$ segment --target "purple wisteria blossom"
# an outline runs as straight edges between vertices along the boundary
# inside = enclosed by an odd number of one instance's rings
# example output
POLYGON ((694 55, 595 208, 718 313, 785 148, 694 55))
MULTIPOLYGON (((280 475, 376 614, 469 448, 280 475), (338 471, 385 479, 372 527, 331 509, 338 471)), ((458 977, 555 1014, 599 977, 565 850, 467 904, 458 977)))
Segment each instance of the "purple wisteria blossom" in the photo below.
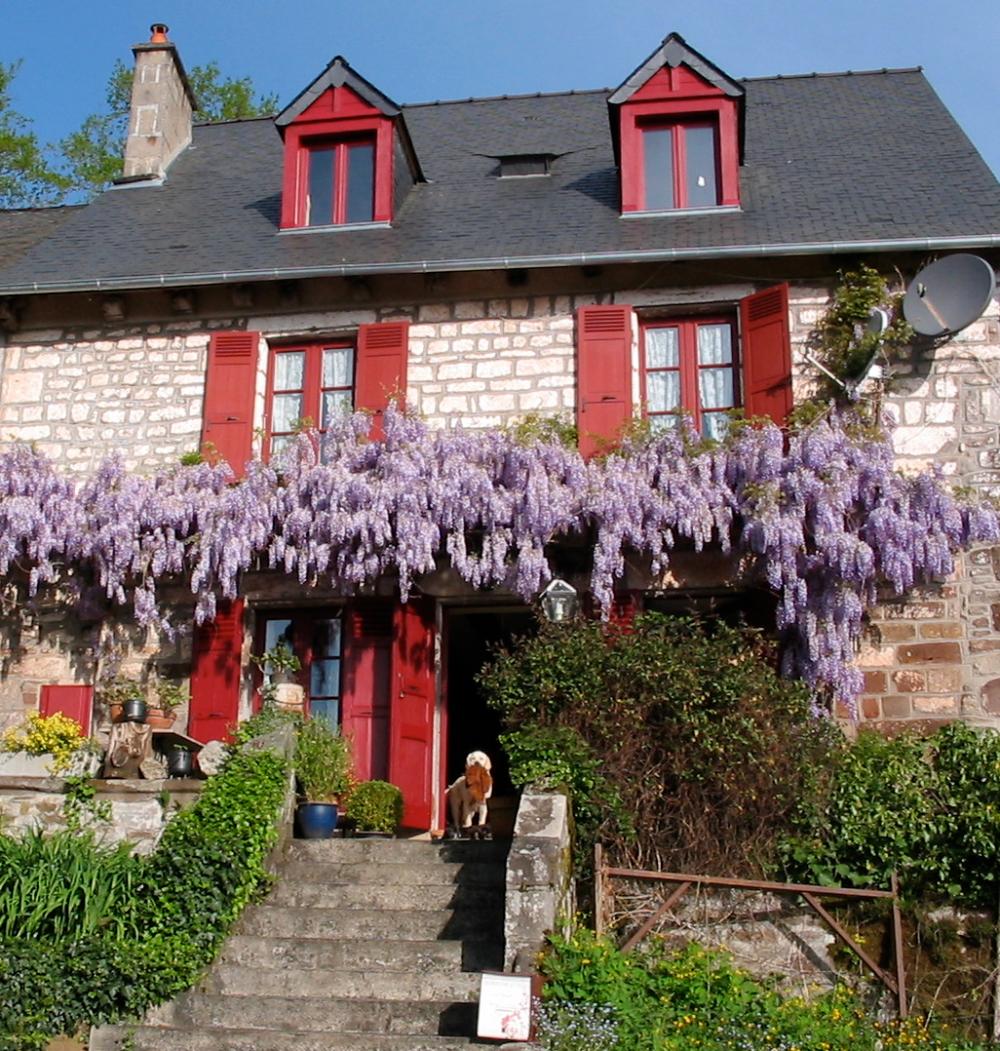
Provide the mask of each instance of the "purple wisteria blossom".
POLYGON ((82 484, 62 475, 47 458, 23 446, 0 455, 0 579, 20 574, 32 596, 43 583, 69 583, 81 593, 97 584, 111 603, 132 602, 139 623, 163 623, 156 586, 163 579, 189 578, 199 623, 214 616, 217 599, 237 596, 242 572, 266 566, 294 577, 303 585, 323 584, 345 594, 392 573, 405 600, 417 576, 432 570, 444 554, 460 577, 476 588, 506 587, 529 601, 552 576, 546 546, 571 533, 594 537, 591 590, 606 613, 628 552, 649 557, 655 574, 666 568, 678 541, 741 553, 750 578, 765 582, 777 597, 777 626, 784 640, 784 672, 851 703, 861 690, 861 675, 852 663, 865 612, 886 585, 898 593, 951 573, 954 553, 976 542, 1000 540, 999 513, 988 503, 961 502, 933 475, 905 478, 895 470, 890 441, 868 435, 837 415, 786 439, 777 427, 738 427, 724 444, 705 449, 688 433, 668 433, 589 462, 555 441, 520 442, 508 432, 431 431, 415 418, 390 408, 385 417, 385 441, 369 441, 366 416, 345 416, 322 437, 301 434, 277 463, 252 462, 238 483, 225 465, 173 466, 150 478, 130 473, 112 456, 82 484))

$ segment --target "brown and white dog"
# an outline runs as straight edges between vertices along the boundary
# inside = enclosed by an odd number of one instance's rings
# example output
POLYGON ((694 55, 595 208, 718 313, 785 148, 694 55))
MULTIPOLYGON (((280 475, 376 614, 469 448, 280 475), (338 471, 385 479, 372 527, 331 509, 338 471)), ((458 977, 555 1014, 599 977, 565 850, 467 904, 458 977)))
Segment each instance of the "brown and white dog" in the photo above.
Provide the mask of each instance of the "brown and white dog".
POLYGON ((463 831, 473 829, 473 820, 476 819, 476 830, 481 832, 486 830, 488 812, 487 801, 492 793, 491 761, 485 753, 477 750, 467 754, 465 772, 448 787, 447 793, 453 828, 459 836, 463 831))

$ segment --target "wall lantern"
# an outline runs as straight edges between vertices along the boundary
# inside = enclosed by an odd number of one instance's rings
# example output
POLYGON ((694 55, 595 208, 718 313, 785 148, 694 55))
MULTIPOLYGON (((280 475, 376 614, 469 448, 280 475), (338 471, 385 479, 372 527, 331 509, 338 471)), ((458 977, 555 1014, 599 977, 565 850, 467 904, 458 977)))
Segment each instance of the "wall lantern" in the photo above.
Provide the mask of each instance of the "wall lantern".
POLYGON ((544 615, 550 623, 565 623, 575 619, 579 609, 579 599, 576 589, 562 579, 557 578, 550 581, 540 594, 539 599, 544 615))

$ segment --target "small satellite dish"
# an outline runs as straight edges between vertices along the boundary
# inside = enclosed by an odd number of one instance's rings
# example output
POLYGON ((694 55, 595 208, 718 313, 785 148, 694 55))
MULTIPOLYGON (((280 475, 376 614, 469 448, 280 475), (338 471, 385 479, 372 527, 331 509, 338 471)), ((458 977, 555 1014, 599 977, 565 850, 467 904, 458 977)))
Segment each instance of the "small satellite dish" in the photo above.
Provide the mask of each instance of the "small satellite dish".
POLYGON ((989 263, 977 256, 969 254, 954 254, 936 261, 919 272, 909 287, 903 301, 903 313, 909 324, 920 334, 933 337, 956 333, 979 318, 988 305, 995 290, 995 275, 989 263))
POLYGON ((873 307, 870 312, 864 326, 867 333, 874 335, 880 335, 886 331, 890 323, 890 314, 885 310, 878 307, 873 307))

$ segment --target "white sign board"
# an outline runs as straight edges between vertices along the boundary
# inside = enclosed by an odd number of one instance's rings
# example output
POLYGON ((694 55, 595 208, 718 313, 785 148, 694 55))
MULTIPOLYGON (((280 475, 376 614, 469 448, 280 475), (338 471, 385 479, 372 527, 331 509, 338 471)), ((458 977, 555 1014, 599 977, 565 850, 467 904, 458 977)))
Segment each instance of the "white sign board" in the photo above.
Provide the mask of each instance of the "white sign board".
POLYGON ((531 1017, 531 976, 482 973, 481 981, 477 1033, 479 1038, 526 1042, 530 1039, 531 1017))

